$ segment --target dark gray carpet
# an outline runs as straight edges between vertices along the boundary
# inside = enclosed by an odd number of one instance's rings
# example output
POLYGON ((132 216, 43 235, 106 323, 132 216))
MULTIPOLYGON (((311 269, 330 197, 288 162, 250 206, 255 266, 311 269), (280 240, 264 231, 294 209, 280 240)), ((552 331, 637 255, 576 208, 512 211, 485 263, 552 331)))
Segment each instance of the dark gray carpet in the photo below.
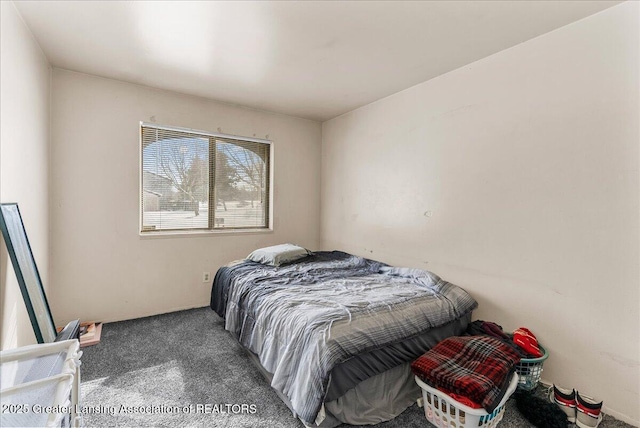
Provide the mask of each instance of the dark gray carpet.
MULTIPOLYGON (((115 426, 200 427, 283 427, 302 428, 303 424, 294 418, 250 361, 241 347, 223 328, 223 322, 209 307, 190 310, 127 321, 105 324, 102 330, 102 339, 98 345, 83 348, 82 367, 81 406, 85 406, 84 423, 87 427, 115 426)), ((413 428, 432 426, 426 421, 422 409, 414 405, 393 420, 376 426, 383 428, 413 428)), ((509 400, 501 428, 532 427, 519 414, 513 401, 509 400)), ((601 424, 601 428, 618 428, 631 426, 607 417, 601 424)))

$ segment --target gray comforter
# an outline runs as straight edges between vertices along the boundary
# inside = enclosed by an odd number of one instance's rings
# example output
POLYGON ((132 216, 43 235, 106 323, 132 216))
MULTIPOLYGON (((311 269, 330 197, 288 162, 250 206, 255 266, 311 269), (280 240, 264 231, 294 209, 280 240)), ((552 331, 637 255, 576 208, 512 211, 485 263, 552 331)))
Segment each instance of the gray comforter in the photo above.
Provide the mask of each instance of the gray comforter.
POLYGON ((359 353, 366 352, 406 339, 464 316, 477 306, 475 300, 462 289, 427 271, 387 266, 381 263, 342 253, 334 252, 286 266, 277 268, 246 262, 234 268, 229 280, 229 288, 224 290, 226 329, 236 336, 240 343, 256 354, 264 368, 273 374, 272 386, 288 397, 297 416, 310 425, 314 423, 324 400, 333 367, 359 353))

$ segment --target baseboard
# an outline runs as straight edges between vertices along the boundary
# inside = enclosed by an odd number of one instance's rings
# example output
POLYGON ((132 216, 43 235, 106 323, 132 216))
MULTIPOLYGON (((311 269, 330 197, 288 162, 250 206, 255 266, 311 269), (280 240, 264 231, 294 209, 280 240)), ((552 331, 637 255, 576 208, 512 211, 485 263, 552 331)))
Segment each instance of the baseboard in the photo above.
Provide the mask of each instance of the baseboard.
POLYGON ((193 309, 208 308, 210 304, 207 304, 202 306, 198 305, 190 305, 173 308, 168 309, 161 312, 149 312, 143 313, 139 315, 133 316, 120 316, 108 317, 102 318, 99 322, 103 323, 107 323, 125 321, 144 318, 172 313, 182 311, 193 309))

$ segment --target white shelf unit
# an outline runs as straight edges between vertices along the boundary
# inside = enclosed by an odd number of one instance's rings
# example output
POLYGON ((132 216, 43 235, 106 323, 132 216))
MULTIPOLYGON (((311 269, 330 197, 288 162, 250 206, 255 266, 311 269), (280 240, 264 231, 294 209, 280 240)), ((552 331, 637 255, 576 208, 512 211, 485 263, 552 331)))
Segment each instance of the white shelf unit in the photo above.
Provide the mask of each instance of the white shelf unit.
POLYGON ((2 406, 0 426, 5 427, 78 427, 82 425, 81 416, 77 411, 79 400, 80 370, 80 360, 82 353, 79 349, 79 340, 73 339, 65 341, 27 346, 0 352, 1 373, 0 382, 0 399, 2 406))

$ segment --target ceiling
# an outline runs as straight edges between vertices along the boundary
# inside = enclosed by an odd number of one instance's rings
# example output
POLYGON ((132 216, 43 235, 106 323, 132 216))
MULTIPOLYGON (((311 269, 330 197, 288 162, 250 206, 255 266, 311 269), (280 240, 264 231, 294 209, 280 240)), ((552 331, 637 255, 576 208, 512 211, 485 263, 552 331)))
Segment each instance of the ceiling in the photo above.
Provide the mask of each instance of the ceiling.
POLYGON ((480 59, 615 5, 616 1, 478 1, 370 2, 366 1, 226 2, 202 1, 15 1, 16 6, 53 66, 57 67, 213 99, 229 103, 323 121, 480 59))

